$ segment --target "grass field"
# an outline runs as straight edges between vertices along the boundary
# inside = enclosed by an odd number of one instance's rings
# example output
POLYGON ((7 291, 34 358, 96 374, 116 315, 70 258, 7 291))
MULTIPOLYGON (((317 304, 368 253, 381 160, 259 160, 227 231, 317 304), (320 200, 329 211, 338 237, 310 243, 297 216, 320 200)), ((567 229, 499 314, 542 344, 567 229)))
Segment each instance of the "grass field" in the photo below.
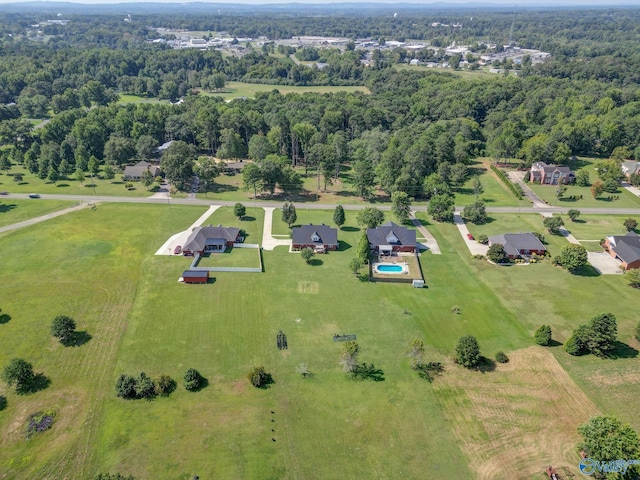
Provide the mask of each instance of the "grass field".
POLYGON ((75 195, 108 195, 137 197, 144 196, 152 196, 151 192, 139 182, 133 182, 134 190, 128 190, 125 186, 125 182, 121 181, 121 174, 117 174, 113 180, 94 177, 93 181, 88 173, 83 184, 79 182, 74 178, 59 179, 55 184, 46 180, 42 180, 19 165, 14 165, 8 174, 0 174, 0 190, 12 193, 68 194, 75 195), (23 174, 23 182, 15 182, 12 175, 17 173, 23 174))
POLYGON ((571 222, 566 215, 562 216, 565 223, 565 228, 571 232, 578 240, 599 240, 611 235, 625 235, 627 231, 623 224, 626 219, 635 216, 625 215, 603 215, 581 214, 576 222, 571 222))
POLYGON ((248 203, 245 203, 246 213, 242 220, 238 220, 233 213, 233 207, 220 207, 207 219, 203 223, 203 225, 216 225, 231 226, 239 228, 245 232, 245 243, 261 244, 262 240, 262 230, 264 219, 264 209, 250 207, 248 203))
POLYGON ((259 254, 260 256, 259 249, 240 248, 228 248, 222 253, 212 253, 205 256, 201 257, 197 267, 243 267, 260 268, 259 254))
POLYGON ((475 178, 479 178, 483 188, 483 193, 479 195, 479 199, 483 201, 488 207, 501 206, 524 206, 529 204, 524 200, 518 200, 502 181, 498 179, 494 172, 490 171, 489 164, 490 160, 486 159, 479 159, 470 165, 470 177, 462 187, 455 192, 455 205, 469 205, 475 202, 476 198, 472 188, 472 184, 475 178))
POLYGON ((259 92, 270 92, 276 89, 282 94, 293 93, 317 93, 321 94, 326 93, 347 92, 351 93, 360 92, 367 94, 371 93, 366 86, 293 86, 266 84, 254 84, 234 81, 226 82, 225 90, 218 92, 203 92, 204 95, 219 96, 226 100, 230 100, 240 97, 252 97, 259 92))
POLYGON ((142 96, 124 94, 120 94, 117 104, 141 103, 169 103, 169 100, 161 100, 157 98, 142 97, 142 96))
POLYGON ((22 200, 4 200, 0 196, 0 227, 20 222, 32 218, 50 213, 68 207, 73 206, 74 202, 62 201, 49 201, 43 202, 36 199, 22 200))
MULTIPOLYGON (((541 466, 552 461, 576 466, 576 426, 597 410, 615 414, 638 429, 640 421, 629 406, 639 394, 637 351, 630 334, 636 319, 637 292, 617 276, 579 277, 546 263, 530 268, 502 268, 471 259, 455 225, 428 225, 441 247, 442 255, 422 255, 421 262, 428 288, 359 282, 347 268, 360 233, 352 211, 339 235, 342 250, 314 257, 322 261, 310 266, 284 248, 264 252, 265 274, 215 273, 216 281, 208 285, 185 285, 175 282, 184 268, 184 258, 153 255, 158 245, 175 232, 186 229, 203 209, 178 205, 169 209, 151 205, 103 205, 48 221, 45 228, 33 227, 1 236, 0 306, 11 318, 0 327, 0 366, 15 356, 24 357, 51 380, 47 389, 21 397, 0 385, 9 405, 0 413, 0 467, 6 478, 89 478, 97 472, 116 471, 141 479, 170 478, 406 478, 501 478, 504 470, 513 478, 534 478, 541 466), (568 356, 561 348, 529 348, 533 331, 542 323, 552 324, 555 340, 564 341, 575 326, 599 312, 604 304, 618 316, 620 340, 629 345, 617 361, 568 356), (169 398, 126 401, 115 397, 114 384, 119 373, 168 373, 180 383, 169 398), (467 333, 476 336, 486 357, 503 349, 514 362, 484 373, 467 371, 450 361, 456 340, 467 333), (361 349, 360 360, 383 370, 384 381, 352 381, 339 369, 339 345, 331 341, 334 333, 357 334, 361 349), (414 338, 424 339, 428 359, 445 363, 445 374, 430 384, 418 378, 404 354, 408 344, 414 338), (80 347, 63 347, 48 335, 52 317, 69 313, 92 338, 80 347), (52 429, 26 443, 21 433, 26 415, 43 408, 55 408, 59 415, 52 429), (276 382, 264 391, 249 386, 244 374, 253 365, 264 365, 276 382), (209 385, 196 394, 183 390, 180 379, 187 367, 199 368, 209 385), (278 351, 275 336, 281 328, 288 337, 289 350, 278 351), (294 371, 304 361, 315 375, 306 380, 294 371)), ((298 210, 299 223, 330 221, 333 213, 298 210)), ((231 225, 229 209, 219 209, 211 218, 231 225)), ((523 215, 520 224, 541 224, 541 217, 523 215)), ((514 225, 499 217, 487 226, 514 225)))

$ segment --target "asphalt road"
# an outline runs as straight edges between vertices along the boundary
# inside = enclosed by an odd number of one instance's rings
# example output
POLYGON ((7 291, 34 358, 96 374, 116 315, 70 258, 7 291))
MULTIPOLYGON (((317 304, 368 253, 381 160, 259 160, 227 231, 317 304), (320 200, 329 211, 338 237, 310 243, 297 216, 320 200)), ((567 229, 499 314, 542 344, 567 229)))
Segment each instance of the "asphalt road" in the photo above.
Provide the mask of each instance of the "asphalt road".
MULTIPOLYGON (((41 194, 41 199, 30 199, 35 202, 45 200, 65 200, 86 203, 137 203, 167 205, 209 205, 232 206, 238 201, 227 201, 211 199, 184 198, 166 199, 146 197, 133 197, 51 194, 41 194)), ((566 213, 570 208, 545 206, 547 207, 486 207, 487 213, 541 213, 545 212, 558 213, 566 213)), ((640 208, 618 208, 604 207, 602 208, 580 208, 581 213, 605 214, 640 215, 640 208)), ((322 210, 335 208, 335 204, 327 204, 311 202, 295 203, 296 208, 305 209, 315 209, 322 210)), ((387 211, 391 209, 391 205, 381 205, 375 204, 343 204, 344 210, 360 210, 366 207, 371 206, 387 211)), ((266 207, 278 207, 283 202, 246 200, 242 202, 247 206, 266 207)), ((10 199, 29 199, 28 194, 10 194, 0 196, 0 201, 10 199)), ((423 208, 414 205, 413 210, 418 210, 423 208)), ((461 211, 463 207, 457 206, 455 211, 461 211)))

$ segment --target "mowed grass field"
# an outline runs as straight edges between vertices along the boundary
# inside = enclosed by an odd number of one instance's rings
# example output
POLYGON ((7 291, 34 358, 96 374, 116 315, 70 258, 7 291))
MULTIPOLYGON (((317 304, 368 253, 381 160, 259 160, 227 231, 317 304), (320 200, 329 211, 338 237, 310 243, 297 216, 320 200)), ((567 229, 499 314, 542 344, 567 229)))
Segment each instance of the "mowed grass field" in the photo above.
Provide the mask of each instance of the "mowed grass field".
POLYGON ((240 97, 252 97, 259 92, 270 92, 277 89, 283 95, 290 93, 317 93, 321 94, 328 93, 346 92, 351 93, 360 92, 366 94, 370 93, 369 89, 364 86, 293 86, 269 84, 255 84, 233 81, 229 81, 221 92, 207 92, 202 94, 214 96, 220 96, 226 100, 230 100, 240 97))
MULTIPOLYGON (((615 400, 603 390, 601 379, 622 372, 628 380, 638 374, 637 357, 608 360, 569 357, 559 348, 530 350, 531 335, 540 323, 550 323, 559 342, 565 340, 572 329, 610 303, 619 320, 620 340, 631 345, 636 291, 625 286, 620 276, 577 277, 546 264, 525 268, 501 268, 471 259, 455 226, 442 223, 428 226, 440 244, 442 255, 423 254, 421 260, 428 288, 359 282, 347 268, 361 231, 349 211, 345 228, 339 232, 341 251, 314 257, 321 261, 312 267, 283 247, 263 252, 265 273, 216 273, 214 284, 185 286, 176 281, 191 259, 152 255, 169 236, 188 227, 205 207, 102 205, 95 210, 76 212, 35 227, 0 235, 3 267, 0 271, 0 306, 11 319, 0 326, 0 365, 16 356, 23 357, 51 379, 50 387, 25 397, 0 387, 9 404, 0 414, 0 471, 7 478, 89 478, 97 472, 117 471, 140 478, 383 478, 503 478, 502 461, 513 478, 535 478, 535 469, 548 461, 578 464, 576 426, 598 410, 614 413, 638 429, 638 420, 627 407, 639 393, 636 383, 617 382, 615 400), (136 374, 142 370, 151 376, 166 372, 179 382, 178 389, 167 398, 127 401, 115 397, 114 383, 120 373, 136 374), (503 350, 515 361, 492 372, 469 372, 451 363, 452 350, 459 336, 475 334, 486 357, 503 350), (384 382, 352 381, 339 369, 339 345, 331 340, 335 333, 357 334, 362 360, 384 371, 384 382), (411 371, 404 351, 412 338, 424 339, 428 360, 443 361, 446 373, 430 385, 411 371), (70 314, 92 338, 80 347, 63 347, 49 336, 49 323, 58 314, 70 314), (42 408, 55 408, 59 417, 51 430, 26 442, 21 432, 27 415, 42 408), (263 364, 276 381, 268 390, 251 388, 245 377, 248 368, 263 364), (208 386, 196 394, 183 390, 181 377, 188 367, 197 368, 208 380, 208 386), (276 349, 276 333, 281 329, 288 337, 289 350, 276 349), (314 376, 305 380, 294 370, 304 361, 314 376), (556 452, 557 441, 548 443, 554 427, 566 446, 556 452), (530 401, 532 387, 542 403, 530 401)), ((332 212, 298 211, 300 222, 332 223, 332 212)), ((230 209, 218 209, 218 223, 231 224, 230 209)))
POLYGON ((37 199, 19 200, 11 199, 11 200, 0 198, 0 227, 16 223, 53 212, 65 208, 73 206, 74 202, 64 201, 50 201, 42 202, 37 199))

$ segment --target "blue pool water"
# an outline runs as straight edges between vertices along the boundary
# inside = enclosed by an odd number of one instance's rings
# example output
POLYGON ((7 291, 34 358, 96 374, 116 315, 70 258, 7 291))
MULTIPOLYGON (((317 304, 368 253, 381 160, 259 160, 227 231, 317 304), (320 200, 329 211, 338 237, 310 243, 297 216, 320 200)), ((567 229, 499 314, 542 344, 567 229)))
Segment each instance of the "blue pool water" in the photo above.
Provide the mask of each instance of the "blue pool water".
POLYGON ((403 271, 403 267, 399 265, 377 265, 377 270, 382 273, 400 273, 403 271))

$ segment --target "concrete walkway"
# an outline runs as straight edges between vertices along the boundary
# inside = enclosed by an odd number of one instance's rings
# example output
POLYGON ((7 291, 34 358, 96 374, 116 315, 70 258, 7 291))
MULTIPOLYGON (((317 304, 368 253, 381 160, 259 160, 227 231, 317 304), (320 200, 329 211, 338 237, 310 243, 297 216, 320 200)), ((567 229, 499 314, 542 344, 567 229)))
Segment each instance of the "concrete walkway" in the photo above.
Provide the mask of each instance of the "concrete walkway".
POLYGON ((621 182, 621 186, 627 190, 635 196, 640 196, 640 188, 632 186, 628 182, 621 182))
POLYGON ((549 206, 539 197, 533 191, 523 180, 524 175, 528 172, 514 171, 507 171, 507 176, 511 182, 519 185, 522 189, 524 196, 530 200, 533 206, 541 208, 548 208, 549 206))
POLYGON ((467 235, 470 233, 459 212, 454 212, 454 223, 457 227, 462 237, 469 250, 472 255, 481 255, 486 256, 489 247, 474 240, 470 240, 467 235))
POLYGON ((6 232, 19 229, 24 227, 29 226, 70 213, 76 211, 86 208, 90 205, 84 203, 78 205, 47 214, 20 222, 2 227, 0 227, 0 233, 6 232))
POLYGON ((155 255, 174 255, 174 251, 177 245, 183 246, 194 228, 202 225, 203 222, 221 206, 215 205, 211 205, 203 215, 202 215, 186 230, 173 235, 159 248, 155 255))
POLYGON ((291 239, 277 239, 272 236, 272 227, 273 213, 276 207, 263 207, 265 214, 263 230, 262 247, 265 250, 274 250, 275 247, 280 246, 284 246, 291 247, 291 239))
POLYGON ((412 224, 415 226, 422 236, 425 241, 423 242, 417 242, 424 246, 429 251, 433 254, 441 254, 440 248, 435 238, 419 220, 415 217, 415 213, 413 210, 410 214, 412 224))
MULTIPOLYGON (((568 242, 575 244, 581 245, 580 241, 579 241, 563 226, 558 229, 560 230, 559 231, 560 235, 567 239, 568 242)), ((544 217, 550 218, 554 216, 552 212, 541 212, 540 214, 544 217)))

